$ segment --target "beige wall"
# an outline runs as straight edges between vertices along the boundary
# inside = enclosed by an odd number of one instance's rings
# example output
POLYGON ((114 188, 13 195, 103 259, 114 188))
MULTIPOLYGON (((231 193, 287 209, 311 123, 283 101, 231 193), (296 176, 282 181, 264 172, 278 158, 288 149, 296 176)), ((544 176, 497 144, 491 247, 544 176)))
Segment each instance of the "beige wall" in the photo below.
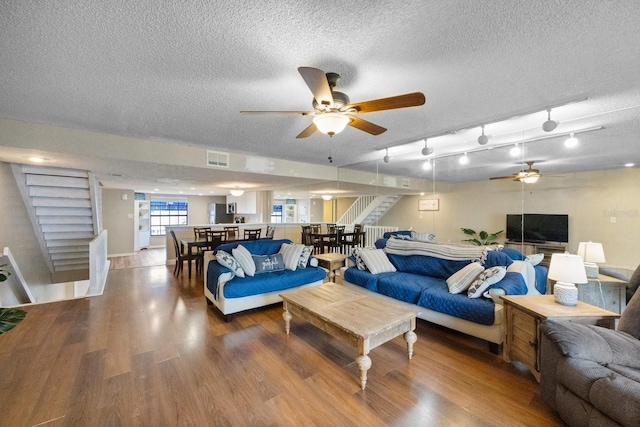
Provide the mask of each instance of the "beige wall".
POLYGON ((26 281, 31 287, 35 287, 51 283, 51 277, 49 269, 46 263, 27 211, 13 175, 9 164, 0 161, 0 252, 5 247, 9 247, 26 281))
POLYGON ((134 192, 131 190, 109 189, 102 189, 102 208, 103 228, 108 230, 108 245, 107 252, 108 256, 125 255, 134 253, 134 192), (123 194, 127 196, 126 200, 121 199, 123 194))
POLYGON ((640 169, 633 168, 542 177, 535 185, 525 185, 508 180, 475 182, 458 184, 436 184, 436 193, 423 196, 405 196, 379 221, 379 225, 394 225, 404 229, 410 227, 417 231, 435 232, 438 242, 458 242, 465 238, 459 228, 464 227, 492 232, 505 229, 505 214, 510 213, 544 213, 569 215, 569 251, 575 254, 579 242, 591 240, 603 243, 608 266, 635 270, 640 262, 640 191, 637 184, 640 180, 640 169), (440 210, 436 212, 418 212, 418 199, 434 197, 440 198, 440 210), (611 217, 615 217, 615 223, 611 222, 611 217))

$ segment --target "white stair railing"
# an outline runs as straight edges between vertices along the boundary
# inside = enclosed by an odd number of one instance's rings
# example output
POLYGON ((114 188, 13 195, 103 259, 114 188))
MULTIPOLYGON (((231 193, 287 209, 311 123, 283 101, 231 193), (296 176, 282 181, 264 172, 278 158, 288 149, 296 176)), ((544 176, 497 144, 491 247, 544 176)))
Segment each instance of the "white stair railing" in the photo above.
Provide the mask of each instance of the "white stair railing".
POLYGON ((88 295, 102 295, 106 282, 110 264, 110 262, 107 258, 107 230, 103 230, 89 243, 89 259, 90 263, 89 276, 90 274, 88 295))
POLYGON ((398 231, 398 226, 372 226, 364 225, 364 231, 366 232, 365 239, 365 246, 374 246, 376 240, 383 237, 384 233, 398 231))
POLYGON ((338 224, 348 225, 357 223, 356 221, 363 211, 368 208, 371 203, 377 198, 373 195, 359 196, 354 202, 340 218, 335 222, 338 224))

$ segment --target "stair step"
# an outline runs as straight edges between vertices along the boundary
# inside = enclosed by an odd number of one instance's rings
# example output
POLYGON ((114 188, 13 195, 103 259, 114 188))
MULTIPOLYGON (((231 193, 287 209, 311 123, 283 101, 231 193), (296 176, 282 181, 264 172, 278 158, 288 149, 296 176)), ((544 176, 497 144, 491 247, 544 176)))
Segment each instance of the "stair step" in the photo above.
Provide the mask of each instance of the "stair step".
POLYGON ((67 246, 48 247, 49 254, 67 253, 80 252, 84 252, 88 251, 88 244, 86 245, 79 245, 73 246, 74 245, 67 246))
POLYGON ((26 182, 28 186, 56 187, 67 188, 89 189, 89 183, 87 178, 54 176, 46 175, 40 175, 26 174, 26 182))
POLYGON ((50 240, 46 242, 48 248, 62 248, 83 245, 89 245, 92 238, 88 239, 66 239, 50 240))
POLYGON ((44 224, 41 228, 44 233, 54 233, 58 232, 62 233, 73 232, 88 232, 93 234, 93 224, 44 224))
POLYGON ((51 187, 33 186, 29 186, 29 195, 32 197, 44 197, 61 198, 84 199, 90 199, 90 193, 88 189, 65 188, 59 187, 51 187))
POLYGON ((64 199, 45 197, 32 197, 33 206, 38 207, 61 207, 61 203, 65 207, 91 208, 91 203, 89 199, 64 199))
POLYGON ((44 239, 48 241, 49 240, 58 240, 81 239, 93 239, 94 236, 93 232, 52 232, 48 233, 44 233, 44 239))
POLYGON ((92 225, 93 223, 92 217, 88 216, 52 216, 40 216, 38 219, 39 224, 43 225, 48 224, 88 224, 92 225))
POLYGON ((87 178, 88 176, 87 171, 82 170, 62 168, 52 167, 47 167, 30 165, 22 164, 21 171, 25 174, 37 174, 58 176, 81 177, 87 178))
POLYGON ((83 252, 63 253, 51 254, 51 257, 52 261, 56 262, 64 260, 74 260, 81 259, 85 260, 85 261, 89 259, 89 253, 90 252, 87 251, 83 252))
POLYGON ((56 272, 63 271, 85 270, 89 270, 89 262, 82 264, 60 265, 54 265, 54 269, 56 272))
POLYGON ((47 216, 45 215, 53 216, 63 216, 61 215, 70 216, 84 216, 91 217, 92 215, 91 209, 79 208, 71 208, 61 207, 57 208, 51 207, 36 207, 36 216, 47 216))

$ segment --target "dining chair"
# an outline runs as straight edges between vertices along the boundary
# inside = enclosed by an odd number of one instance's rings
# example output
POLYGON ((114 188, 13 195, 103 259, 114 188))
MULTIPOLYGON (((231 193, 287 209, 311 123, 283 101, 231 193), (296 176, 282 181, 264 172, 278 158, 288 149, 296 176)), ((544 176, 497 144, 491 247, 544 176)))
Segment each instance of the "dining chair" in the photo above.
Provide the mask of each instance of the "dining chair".
POLYGON ((327 249, 331 252, 337 252, 342 253, 345 246, 344 234, 345 230, 345 226, 343 225, 339 226, 334 224, 332 231, 333 236, 330 237, 327 243, 327 249))
POLYGON ((235 240, 239 239, 240 235, 239 230, 239 226, 225 226, 224 229, 226 233, 226 240, 235 240))
POLYGON ((179 275, 183 269, 183 264, 185 260, 189 262, 192 260, 196 260, 196 271, 199 271, 199 267, 203 264, 203 255, 200 253, 190 254, 183 252, 182 248, 177 239, 174 230, 168 230, 171 236, 174 244, 175 254, 175 260, 174 275, 179 275))
POLYGON ((194 232, 194 236, 196 239, 201 238, 206 238, 207 236, 207 231, 211 231, 211 227, 194 227, 193 230, 194 232))
POLYGON ((227 234, 226 230, 209 230, 207 233, 207 239, 209 243, 207 249, 208 250, 215 250, 219 246, 226 240, 227 234))
POLYGON ((312 234, 313 233, 321 233, 321 224, 310 224, 312 234))
POLYGON ((355 224, 354 226, 353 233, 345 234, 343 240, 345 249, 347 254, 350 254, 352 248, 358 246, 363 246, 363 241, 362 243, 363 238, 362 234, 363 232, 363 228, 362 224, 355 224))
POLYGON ((256 240, 260 239, 261 231, 261 229, 244 229, 244 239, 247 240, 256 240))
POLYGON ((334 233, 335 231, 336 224, 332 223, 327 223, 326 225, 328 234, 329 233, 334 233))

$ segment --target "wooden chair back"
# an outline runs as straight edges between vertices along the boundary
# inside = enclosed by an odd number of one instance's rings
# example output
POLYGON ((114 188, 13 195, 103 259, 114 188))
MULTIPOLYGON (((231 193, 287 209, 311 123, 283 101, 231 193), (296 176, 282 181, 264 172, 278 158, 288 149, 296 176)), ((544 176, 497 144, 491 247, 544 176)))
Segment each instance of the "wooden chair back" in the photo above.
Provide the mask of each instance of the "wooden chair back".
POLYGON ((224 229, 226 233, 226 240, 234 240, 239 239, 240 235, 239 230, 239 226, 225 226, 224 229))
POLYGON ((244 229, 244 239, 247 240, 256 240, 260 238, 261 233, 261 229, 244 229))

